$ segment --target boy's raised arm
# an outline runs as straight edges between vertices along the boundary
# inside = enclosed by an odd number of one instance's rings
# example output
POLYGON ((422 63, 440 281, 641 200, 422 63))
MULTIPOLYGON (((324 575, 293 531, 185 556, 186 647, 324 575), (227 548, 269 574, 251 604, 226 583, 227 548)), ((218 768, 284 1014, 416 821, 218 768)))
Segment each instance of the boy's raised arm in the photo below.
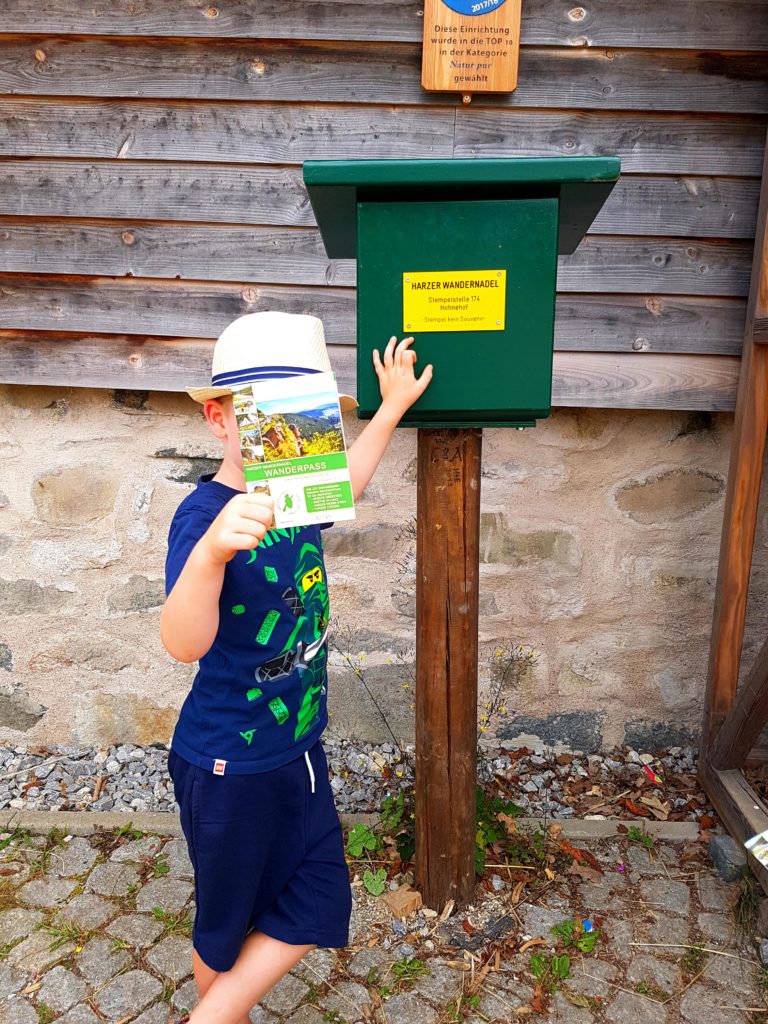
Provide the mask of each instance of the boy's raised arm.
POLYGON ((239 494, 229 501, 191 551, 163 607, 160 618, 160 637, 168 653, 177 660, 188 663, 198 660, 210 649, 219 627, 219 602, 226 563, 240 550, 251 550, 263 539, 272 522, 274 508, 272 499, 267 494, 239 494))
POLYGON ((350 447, 348 453, 348 461, 353 493, 355 500, 362 494, 378 465, 395 428, 404 414, 425 390, 432 378, 433 368, 430 363, 417 379, 414 372, 416 355, 409 347, 414 339, 408 336, 398 344, 396 338, 391 337, 381 359, 378 350, 373 351, 373 362, 379 381, 382 398, 381 405, 360 435, 350 447))

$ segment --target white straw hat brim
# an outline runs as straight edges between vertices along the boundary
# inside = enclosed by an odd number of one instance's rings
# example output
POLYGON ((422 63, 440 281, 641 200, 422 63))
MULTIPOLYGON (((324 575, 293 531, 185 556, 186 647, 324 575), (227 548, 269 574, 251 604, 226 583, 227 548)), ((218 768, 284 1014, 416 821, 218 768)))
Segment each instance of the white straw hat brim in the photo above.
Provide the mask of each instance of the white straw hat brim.
MULTIPOLYGON (((185 388, 185 390, 196 402, 201 403, 211 399, 232 395, 231 389, 219 387, 200 387, 198 388, 185 388)), ((354 397, 340 393, 339 397, 340 401, 340 407, 343 412, 355 410, 358 406, 358 403, 354 397)))

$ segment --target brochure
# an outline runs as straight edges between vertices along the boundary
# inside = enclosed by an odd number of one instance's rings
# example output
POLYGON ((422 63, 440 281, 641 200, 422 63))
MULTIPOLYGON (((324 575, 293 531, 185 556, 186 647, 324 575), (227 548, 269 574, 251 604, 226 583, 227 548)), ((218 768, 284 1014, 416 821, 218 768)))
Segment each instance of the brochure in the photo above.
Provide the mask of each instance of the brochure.
POLYGON ((763 866, 768 867, 768 829, 766 831, 754 836, 745 842, 744 846, 763 866))
POLYGON ((353 499, 335 374, 328 372, 255 382, 232 389, 239 433, 246 487, 249 493, 259 491, 271 494, 275 505, 275 528, 295 527, 355 518, 353 499))

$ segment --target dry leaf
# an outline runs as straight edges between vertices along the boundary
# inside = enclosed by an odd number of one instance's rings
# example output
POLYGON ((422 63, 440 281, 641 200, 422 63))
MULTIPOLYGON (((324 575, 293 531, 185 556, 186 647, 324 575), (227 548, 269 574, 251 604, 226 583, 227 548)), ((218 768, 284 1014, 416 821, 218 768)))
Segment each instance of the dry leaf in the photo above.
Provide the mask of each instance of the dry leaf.
POLYGON ((558 823, 552 823, 547 830, 547 834, 551 840, 557 840, 562 832, 562 826, 558 823))
POLYGON ((588 998, 582 994, 574 993, 570 992, 567 988, 563 988, 563 994, 570 1004, 579 1007, 590 1008, 590 1002, 588 998))
POLYGON ((567 874, 579 877, 584 881, 599 882, 602 880, 602 874, 589 866, 580 864, 575 859, 567 870, 567 874))
POLYGON ((555 872, 551 869, 546 866, 544 870, 546 876, 548 880, 553 881, 556 876, 555 872))
POLYGON ((669 815, 670 805, 664 803, 654 796, 648 797, 642 796, 639 801, 649 808, 651 812, 657 819, 666 821, 669 815))
POLYGON ((497 815, 499 821, 503 822, 507 832, 510 834, 517 834, 517 829, 514 817, 506 814, 502 812, 497 815))
POLYGON ((588 851, 584 849, 576 847, 566 839, 562 839, 559 845, 562 851, 570 856, 579 863, 587 863, 596 871, 602 874, 603 870, 601 866, 594 856, 588 851))
POLYGON ((521 945, 518 951, 521 954, 525 952, 530 948, 537 945, 547 945, 549 944, 547 939, 543 937, 536 937, 527 941, 521 945))
POLYGON ((547 994, 541 984, 537 984, 534 991, 534 995, 531 1001, 531 1008, 537 1012, 543 1012, 546 1007, 547 994))
POLYGON ((511 901, 513 905, 517 904, 519 901, 526 884, 526 881, 518 881, 512 893, 511 901))
POLYGON ((649 817, 649 812, 644 808, 639 806, 630 799, 624 799, 622 802, 626 809, 633 815, 641 817, 649 817))
POLYGON ((465 918, 462 923, 462 928, 467 934, 472 935, 475 930, 473 925, 465 918))

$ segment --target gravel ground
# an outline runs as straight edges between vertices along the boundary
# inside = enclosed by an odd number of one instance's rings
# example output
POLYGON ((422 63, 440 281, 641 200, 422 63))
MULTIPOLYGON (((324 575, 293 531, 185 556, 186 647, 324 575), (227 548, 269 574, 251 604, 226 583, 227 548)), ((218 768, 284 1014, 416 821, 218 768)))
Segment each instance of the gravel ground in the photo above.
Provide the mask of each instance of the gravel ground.
MULTIPOLYGON (((589 755, 522 750, 484 750, 480 763, 480 779, 495 780, 501 791, 529 814, 543 814, 555 818, 578 816, 607 817, 655 817, 667 820, 702 820, 702 827, 710 827, 711 812, 696 780, 696 751, 692 748, 672 748, 657 757, 625 748, 589 755)), ((0 748, 0 809, 54 810, 176 811, 177 807, 167 771, 167 747, 158 745, 146 746, 123 744, 105 749, 61 746, 47 748, 19 746, 0 748)), ((358 743, 329 731, 323 736, 337 805, 344 813, 377 811, 386 795, 413 786, 414 745, 358 743)))

